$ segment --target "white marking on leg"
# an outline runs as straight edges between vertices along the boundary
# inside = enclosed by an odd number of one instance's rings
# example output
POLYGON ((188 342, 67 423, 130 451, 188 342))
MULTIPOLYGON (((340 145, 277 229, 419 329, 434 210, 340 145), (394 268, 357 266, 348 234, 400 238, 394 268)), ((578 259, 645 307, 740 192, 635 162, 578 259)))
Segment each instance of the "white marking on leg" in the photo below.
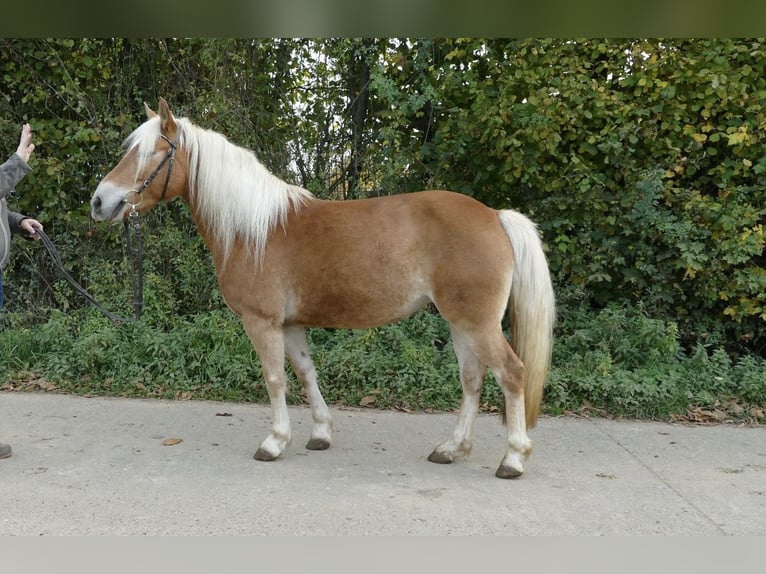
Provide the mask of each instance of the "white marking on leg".
POLYGON ((272 416, 272 428, 270 434, 264 439, 259 447, 259 451, 270 454, 274 458, 279 457, 291 443, 291 427, 286 402, 286 379, 284 372, 268 374, 264 371, 268 391, 270 399, 272 416))
POLYGON ((290 327, 285 329, 285 346, 288 357, 295 372, 303 387, 310 406, 313 422, 311 437, 307 446, 311 449, 323 449, 329 447, 332 442, 332 417, 318 386, 317 373, 310 355, 304 327, 290 327))
MULTIPOLYGON (((524 465, 532 450, 532 443, 528 436, 526 426, 524 395, 523 391, 514 392, 512 385, 501 385, 505 401, 506 430, 507 434, 507 451, 496 474, 503 478, 511 478, 522 475, 524 471, 524 465)), ((493 372, 499 383, 502 372, 493 372)))
POLYGON ((457 422, 451 439, 437 446, 429 457, 432 462, 446 463, 455 461, 468 456, 472 448, 474 422, 479 410, 480 395, 486 369, 478 360, 471 350, 466 340, 454 327, 452 331, 453 345, 460 368, 460 375, 463 394, 457 422))
POLYGON ((284 366, 285 351, 284 346, 284 337, 281 329, 276 328, 268 321, 255 317, 242 317, 245 329, 259 357, 270 400, 272 415, 272 428, 270 433, 261 443, 254 457, 259 460, 272 460, 280 456, 291 443, 291 427, 286 402, 287 381, 284 366))

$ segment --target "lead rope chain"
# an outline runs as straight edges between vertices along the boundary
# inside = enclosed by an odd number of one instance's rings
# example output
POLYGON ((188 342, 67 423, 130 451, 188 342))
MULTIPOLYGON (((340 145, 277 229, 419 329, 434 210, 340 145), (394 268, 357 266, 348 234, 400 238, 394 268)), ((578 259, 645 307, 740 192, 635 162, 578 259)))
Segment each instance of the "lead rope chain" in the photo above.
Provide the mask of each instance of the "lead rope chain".
POLYGON ((136 205, 131 205, 131 210, 124 224, 124 233, 126 245, 128 252, 129 271, 134 296, 133 299, 134 315, 137 320, 141 317, 143 306, 143 252, 142 231, 136 205), (133 233, 134 241, 131 237, 131 229, 133 233))

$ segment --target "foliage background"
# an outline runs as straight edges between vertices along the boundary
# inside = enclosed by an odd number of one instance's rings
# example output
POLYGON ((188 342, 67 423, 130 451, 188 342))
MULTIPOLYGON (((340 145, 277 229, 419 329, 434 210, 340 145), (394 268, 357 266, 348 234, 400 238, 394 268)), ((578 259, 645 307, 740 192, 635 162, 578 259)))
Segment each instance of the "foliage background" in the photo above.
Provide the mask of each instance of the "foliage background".
MULTIPOLYGON (((455 189, 497 207, 513 207, 529 214, 541 226, 558 295, 557 351, 546 403, 554 412, 589 405, 612 412, 659 415, 736 398, 739 405, 763 405, 766 304, 765 238, 766 188, 764 40, 760 39, 415 39, 393 38, 291 39, 0 39, 0 136, 10 154, 24 120, 35 128, 34 171, 19 186, 10 206, 41 219, 74 277, 114 311, 129 314, 129 287, 120 229, 91 223, 88 202, 95 186, 121 155, 120 143, 143 119, 143 106, 165 96, 176 112, 253 150, 272 171, 322 197, 343 199, 434 188, 455 189)), ((170 203, 146 216, 147 308, 141 324, 116 332, 63 282, 37 243, 15 239, 13 261, 5 271, 7 328, 1 336, 7 385, 36 370, 64 385, 96 391, 133 380, 154 391, 176 378, 187 381, 170 394, 213 387, 235 397, 257 377, 257 362, 218 292, 209 256, 181 203, 170 203), (119 360, 114 345, 129 353, 119 360)), ((449 344, 427 311, 403 326, 348 334, 318 330, 312 334, 318 366, 342 385, 332 399, 423 406, 441 396, 446 409, 459 389, 442 387, 455 374, 449 344), (393 337, 411 353, 384 354, 393 337)), ((487 385, 487 407, 495 405, 496 388, 487 385)))

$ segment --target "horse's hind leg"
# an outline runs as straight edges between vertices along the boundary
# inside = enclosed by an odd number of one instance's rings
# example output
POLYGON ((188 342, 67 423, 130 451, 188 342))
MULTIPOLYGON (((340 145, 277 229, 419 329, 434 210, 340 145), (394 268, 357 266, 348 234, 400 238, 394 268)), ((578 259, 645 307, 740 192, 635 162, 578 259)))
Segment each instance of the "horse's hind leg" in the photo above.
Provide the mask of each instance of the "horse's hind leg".
POLYGON ((291 427, 286 402, 287 379, 284 369, 285 347, 283 332, 269 321, 253 316, 243 317, 244 327, 259 357, 270 400, 272 412, 272 428, 270 434, 263 440, 254 456, 255 460, 266 461, 272 461, 279 457, 291 442, 291 427))
POLYGON ((460 376, 463 393, 458 419, 452 438, 436 447, 428 457, 429 461, 437 463, 449 463, 469 455, 472 447, 472 437, 474 422, 479 409, 480 396, 486 369, 473 353, 467 340, 457 329, 452 328, 453 347, 460 367, 460 376))
POLYGON ((489 330, 480 332, 472 341, 472 347, 479 358, 489 366, 504 396, 504 406, 503 421, 506 427, 507 441, 507 451, 495 474, 500 478, 515 478, 523 474, 524 470, 523 464, 531 452, 532 444, 526 432, 524 393, 524 365, 512 349, 498 325, 497 331, 489 330))
POLYGON ((285 328, 285 348, 292 367, 301 383, 308 399, 314 424, 312 430, 311 436, 306 446, 308 450, 323 450, 330 447, 332 440, 332 419, 328 408, 318 387, 316 370, 310 356, 304 327, 293 326, 285 328))
MULTIPOLYGON (((499 325, 478 325, 469 330, 463 329, 458 337, 454 337, 456 330, 453 326, 453 338, 463 339, 469 350, 480 364, 488 366, 495 378, 503 393, 505 405, 504 418, 507 434, 507 452, 496 472, 498 478, 514 478, 520 476, 524 470, 523 463, 531 452, 532 446, 526 431, 523 380, 523 364, 506 340, 499 325)), ((453 439, 439 446, 428 460, 432 460, 440 454, 450 454, 450 448, 466 424, 472 423, 478 406, 478 391, 476 397, 468 400, 464 397, 457 427, 453 439)), ((436 460, 436 462, 449 462, 449 460, 436 460)), ((464 382, 464 393, 467 386, 464 382)))

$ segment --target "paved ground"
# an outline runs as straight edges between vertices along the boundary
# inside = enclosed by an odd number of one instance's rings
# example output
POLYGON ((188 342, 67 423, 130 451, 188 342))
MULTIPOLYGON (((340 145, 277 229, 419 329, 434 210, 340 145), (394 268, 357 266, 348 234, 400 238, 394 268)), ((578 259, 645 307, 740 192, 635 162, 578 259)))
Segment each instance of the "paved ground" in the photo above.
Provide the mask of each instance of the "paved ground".
POLYGON ((412 414, 384 411, 335 409, 335 444, 326 452, 310 452, 303 448, 311 427, 308 408, 290 408, 295 438, 283 459, 270 463, 255 462, 251 456, 269 429, 268 406, 224 403, 87 398, 56 394, 0 393, 0 442, 13 444, 13 457, 0 461, 0 535, 193 535, 308 534, 317 535, 380 534, 442 535, 455 534, 519 535, 766 535, 766 428, 706 427, 656 423, 543 417, 530 435, 536 447, 522 479, 506 481, 493 477, 503 453, 503 431, 497 416, 481 416, 477 422, 474 451, 468 460, 449 465, 434 465, 425 459, 435 445, 448 437, 456 420, 454 414, 412 414), (170 437, 183 440, 172 446, 162 445, 170 437))

